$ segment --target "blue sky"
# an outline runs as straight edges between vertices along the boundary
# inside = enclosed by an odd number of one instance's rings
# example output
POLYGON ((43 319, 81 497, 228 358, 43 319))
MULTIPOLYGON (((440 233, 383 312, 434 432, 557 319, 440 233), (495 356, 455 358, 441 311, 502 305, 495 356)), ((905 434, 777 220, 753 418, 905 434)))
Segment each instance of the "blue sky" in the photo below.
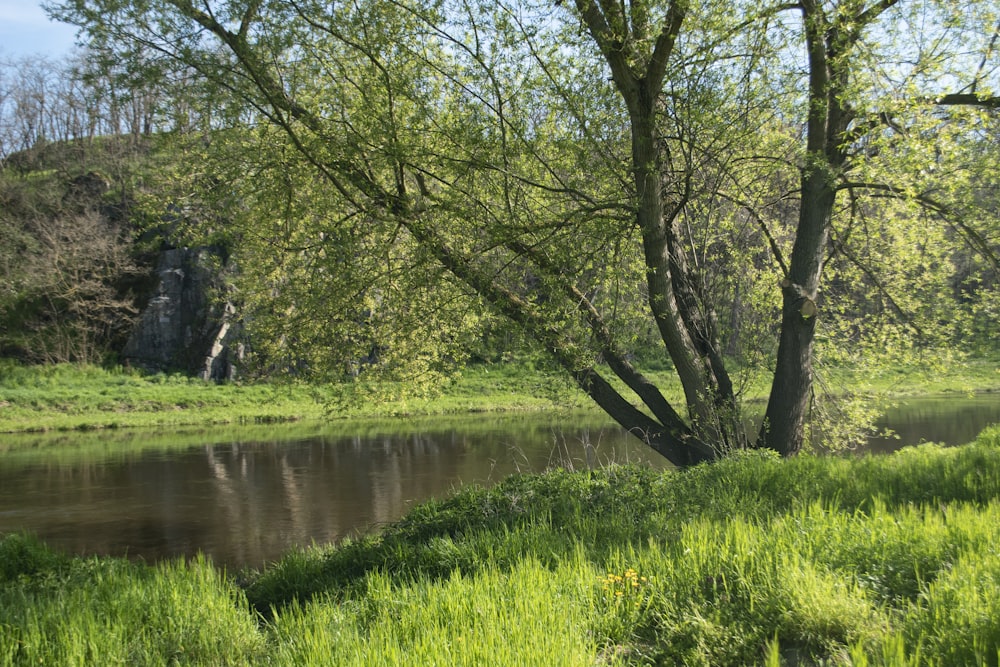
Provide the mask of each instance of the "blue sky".
POLYGON ((49 20, 41 8, 38 0, 0 0, 0 58, 16 58, 40 54, 58 59, 68 54, 74 46, 75 27, 49 20))

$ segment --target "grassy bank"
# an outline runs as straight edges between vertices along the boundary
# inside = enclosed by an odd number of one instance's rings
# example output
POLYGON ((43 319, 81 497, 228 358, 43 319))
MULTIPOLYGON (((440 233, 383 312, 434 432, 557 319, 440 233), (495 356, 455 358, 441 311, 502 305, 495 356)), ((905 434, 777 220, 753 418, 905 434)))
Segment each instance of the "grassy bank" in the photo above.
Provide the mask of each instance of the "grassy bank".
POLYGON ((386 417, 564 408, 585 405, 585 399, 554 374, 516 365, 475 368, 433 393, 414 394, 401 384, 368 385, 361 383, 317 386, 304 383, 238 383, 216 384, 178 375, 144 375, 132 370, 70 365, 24 367, 0 363, 0 433, 221 424, 249 425, 293 421, 380 418, 386 417))
POLYGON ((969 446, 947 449, 929 445, 883 457, 778 459, 763 455, 744 456, 683 472, 656 473, 638 468, 514 477, 488 490, 466 489, 447 499, 421 506, 380 534, 334 548, 295 552, 264 571, 227 576, 202 559, 149 566, 112 559, 65 558, 20 535, 0 540, 0 664, 83 664, 468 665, 746 665, 750 664, 997 665, 1000 635, 1000 428, 993 428, 969 446))
MULTIPOLYGON (((127 370, 68 365, 25 367, 0 362, 0 433, 220 424, 249 425, 288 421, 306 421, 529 410, 574 409, 593 407, 588 399, 571 387, 562 373, 527 362, 473 366, 435 392, 415 395, 403 385, 358 383, 338 385, 312 386, 302 383, 272 384, 212 384, 181 376, 145 375, 127 370)), ((938 359, 903 367, 823 369, 820 388, 838 394, 850 393, 886 397, 927 393, 965 393, 1000 390, 1000 360, 992 358, 942 362, 938 359)), ((682 396, 669 370, 649 374, 676 401, 682 396)), ((744 397, 750 400, 766 397, 767 383, 750 380, 744 397)))

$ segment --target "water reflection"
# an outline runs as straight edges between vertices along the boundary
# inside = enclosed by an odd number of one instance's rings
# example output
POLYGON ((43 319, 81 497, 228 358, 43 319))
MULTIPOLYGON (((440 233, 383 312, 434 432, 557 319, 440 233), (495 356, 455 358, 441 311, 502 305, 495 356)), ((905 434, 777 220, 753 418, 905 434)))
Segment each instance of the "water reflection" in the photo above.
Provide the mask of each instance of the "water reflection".
POLYGON ((902 446, 918 444, 925 442, 939 442, 950 445, 957 445, 972 441, 986 425, 1000 423, 1000 395, 986 394, 981 396, 943 399, 939 397, 905 399, 888 412, 878 423, 880 427, 889 429, 894 435, 890 437, 876 437, 869 440, 866 451, 877 453, 884 453, 894 451, 902 446))
POLYGON ((28 528, 53 545, 74 553, 125 554, 153 559, 206 552, 228 567, 256 566, 279 557, 291 546, 333 541, 398 519, 414 503, 443 495, 466 483, 488 484, 516 471, 539 471, 559 462, 575 466, 612 460, 664 465, 615 426, 569 428, 544 422, 527 427, 523 419, 499 423, 494 429, 469 435, 459 429, 367 437, 320 437, 298 441, 236 442, 163 452, 152 451, 109 462, 39 463, 0 467, 0 532, 28 528))
MULTIPOLYGON (((488 484, 517 471, 540 471, 557 464, 585 467, 613 460, 663 466, 663 461, 601 416, 523 416, 470 418, 441 427, 442 421, 425 421, 400 434, 373 430, 363 435, 320 435, 282 440, 283 427, 274 427, 271 437, 204 438, 198 447, 144 448, 144 444, 67 447, 32 452, 21 448, 0 454, 0 532, 29 529, 54 546, 79 554, 125 554, 150 560, 205 552, 227 567, 257 566, 280 557, 293 545, 331 542, 398 519, 414 504, 471 483, 488 484)), ((883 423, 901 437, 872 443, 877 452, 927 440, 955 444, 971 440, 986 423, 1000 422, 1000 399, 990 397, 972 400, 913 400, 888 413, 883 423)), ((90 438, 112 438, 112 434, 90 434, 90 438)))

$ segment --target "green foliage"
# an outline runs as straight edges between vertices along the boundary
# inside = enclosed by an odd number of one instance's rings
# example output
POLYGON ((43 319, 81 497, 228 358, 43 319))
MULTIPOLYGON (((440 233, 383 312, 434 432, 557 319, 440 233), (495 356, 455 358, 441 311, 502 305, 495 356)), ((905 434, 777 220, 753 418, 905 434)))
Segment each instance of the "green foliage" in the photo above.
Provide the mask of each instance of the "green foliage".
MULTIPOLYGON (((264 646, 253 620, 241 607, 242 593, 203 558, 161 565, 154 570, 143 565, 108 559, 67 559, 58 557, 35 545, 35 560, 15 578, 5 579, 0 586, 0 656, 7 665, 50 663, 81 665, 99 662, 106 664, 250 664, 264 646)), ((23 538, 7 535, 2 542, 4 553, 17 544, 23 538)))
MULTIPOLYGON (((493 341, 515 328, 519 353, 527 340, 575 376, 623 375, 624 362, 677 373, 694 434, 713 424, 737 424, 740 401, 775 364, 777 335, 782 326, 780 285, 797 252, 809 267, 808 304, 818 306, 818 359, 828 365, 912 362, 927 349, 959 345, 992 349, 996 325, 995 110, 988 108, 996 81, 993 6, 975 1, 964 14, 930 1, 862 7, 853 1, 794 12, 746 3, 615 3, 359 2, 331 6, 320 3, 138 2, 82 0, 52 4, 53 15, 80 25, 91 39, 93 65, 82 67, 88 85, 105 83, 114 109, 122 89, 136 91, 151 124, 172 129, 167 158, 134 172, 146 228, 170 225, 179 240, 225 245, 241 268, 235 282, 257 373, 334 380, 391 380, 417 398, 434 394, 471 357, 496 358, 511 350, 493 341), (960 106, 938 104, 948 85, 974 93, 960 106), (821 196, 801 186, 812 171, 829 175, 821 196), (830 87, 810 91, 802 72, 813 66, 830 87), (824 62, 803 60, 808 39, 830 40, 811 51, 824 62), (822 221, 799 237, 805 219, 822 221)), ((813 411, 815 428, 849 444, 868 428, 874 411, 857 402, 831 415, 813 411)), ((797 413, 811 398, 803 388, 790 408, 769 413, 774 433, 785 414, 795 425, 794 443, 768 442, 795 452, 803 436, 797 413)), ((344 403, 400 398, 361 381, 344 390, 344 403)), ((641 400, 664 420, 644 389, 633 395, 618 382, 619 405, 641 400)), ((778 384, 805 387, 812 381, 806 354, 779 368, 801 367, 800 381, 778 384)))
POLYGON ((336 546, 294 552, 264 571, 240 573, 251 603, 267 616, 257 620, 241 590, 203 559, 147 566, 114 559, 78 559, 54 554, 29 537, 10 535, 0 540, 4 569, 0 582, 0 654, 6 664, 83 664, 96 658, 139 664, 414 664, 619 664, 735 665, 795 662, 886 665, 995 664, 999 643, 1000 562, 992 551, 1000 534, 1000 430, 992 429, 964 448, 922 446, 884 457, 779 459, 771 454, 749 454, 679 473, 617 467, 586 473, 555 471, 535 476, 515 476, 490 489, 466 488, 450 498, 422 505, 380 535, 336 546))

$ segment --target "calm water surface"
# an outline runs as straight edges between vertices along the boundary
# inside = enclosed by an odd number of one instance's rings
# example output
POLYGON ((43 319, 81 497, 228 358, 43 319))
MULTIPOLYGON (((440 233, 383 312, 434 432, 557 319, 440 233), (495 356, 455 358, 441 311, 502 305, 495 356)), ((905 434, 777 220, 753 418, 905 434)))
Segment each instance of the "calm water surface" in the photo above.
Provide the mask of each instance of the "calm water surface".
MULTIPOLYGON (((541 415, 487 416, 462 420, 418 420, 406 431, 390 433, 375 429, 364 435, 318 435, 289 441, 284 426, 275 426, 267 438, 260 429, 248 441, 243 433, 219 444, 146 449, 128 455, 120 443, 102 445, 100 438, 138 438, 140 434, 90 433, 76 452, 64 446, 0 453, 0 532, 29 530, 52 545, 73 553, 128 555, 152 560, 202 551, 228 567, 255 566, 277 559, 293 545, 324 543, 372 529, 401 517, 414 503, 445 495, 464 484, 491 484, 514 472, 540 471, 555 465, 584 466, 616 461, 664 466, 657 456, 602 418, 589 414, 555 419, 541 415)), ((129 444, 137 449, 148 445, 138 440, 129 444)))
MULTIPOLYGON (((292 546, 328 542, 376 528, 401 517, 412 505, 472 483, 489 484, 517 471, 540 471, 557 464, 584 467, 610 461, 643 463, 662 467, 664 462, 603 418, 590 414, 554 417, 541 415, 481 416, 457 420, 421 420, 405 425, 395 424, 348 436, 316 434, 289 440, 286 426, 228 437, 217 432, 203 435, 203 445, 149 444, 143 434, 86 434, 73 448, 39 445, 38 449, 0 449, 0 532, 30 530, 52 545, 73 553, 125 555, 153 560, 204 552, 226 567, 259 566, 277 559, 292 546), (129 454, 111 438, 131 439, 129 454)), ((899 439, 873 441, 870 448, 880 452, 928 440, 957 444, 969 441, 988 423, 1000 422, 1000 396, 991 398, 912 400, 889 412, 884 424, 899 434, 899 439)), ((197 442, 199 434, 186 433, 183 438, 197 442)))

